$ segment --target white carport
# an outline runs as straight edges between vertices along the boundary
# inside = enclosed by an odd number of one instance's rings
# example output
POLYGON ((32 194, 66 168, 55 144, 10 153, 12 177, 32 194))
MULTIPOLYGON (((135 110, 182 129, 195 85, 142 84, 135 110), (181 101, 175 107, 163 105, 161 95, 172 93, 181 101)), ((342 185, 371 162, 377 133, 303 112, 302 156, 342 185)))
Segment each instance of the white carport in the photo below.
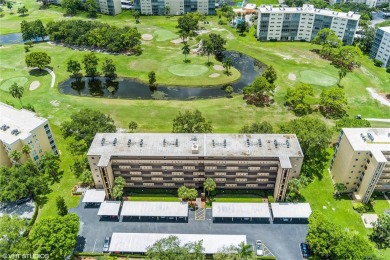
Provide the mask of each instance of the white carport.
POLYGON ((141 220, 141 217, 157 217, 157 219, 167 217, 171 219, 176 218, 183 218, 186 220, 188 216, 188 203, 184 202, 140 202, 124 201, 121 212, 121 216, 126 217, 137 217, 141 220))
POLYGON ((252 219, 257 219, 270 221, 271 215, 269 209, 268 203, 218 203, 214 202, 212 205, 212 214, 213 220, 215 220, 227 218, 231 218, 232 222, 235 219, 241 219, 248 220, 252 221, 252 219))
POLYGON ((289 221, 296 220, 307 220, 310 216, 312 211, 309 203, 271 203, 271 206, 273 218, 275 220, 289 221))
POLYGON ((85 192, 82 202, 85 203, 92 203, 96 204, 101 203, 105 200, 106 194, 104 190, 102 190, 90 189, 85 192))
POLYGON ((119 201, 105 201, 101 203, 99 210, 97 214, 100 218, 105 217, 115 217, 119 218, 119 213, 121 202, 119 201))
POLYGON ((201 240, 203 241, 202 245, 204 248, 204 254, 215 254, 224 247, 227 247, 231 245, 238 246, 242 242, 246 243, 246 235, 223 235, 201 234, 172 234, 150 233, 113 233, 110 244, 109 248, 109 252, 124 253, 145 253, 148 247, 152 245, 157 241, 163 238, 167 238, 170 236, 177 236, 180 241, 181 245, 183 245, 189 242, 197 242, 201 240))

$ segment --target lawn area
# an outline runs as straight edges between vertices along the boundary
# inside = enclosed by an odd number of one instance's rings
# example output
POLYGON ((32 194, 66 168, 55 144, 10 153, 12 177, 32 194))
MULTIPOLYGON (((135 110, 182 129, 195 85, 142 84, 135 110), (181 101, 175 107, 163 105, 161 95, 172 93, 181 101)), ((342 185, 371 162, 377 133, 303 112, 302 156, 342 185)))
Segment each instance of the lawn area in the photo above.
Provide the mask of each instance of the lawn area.
POLYGON ((380 196, 375 199, 375 203, 373 207, 375 213, 379 215, 384 214, 384 212, 385 210, 389 211, 390 209, 390 205, 388 201, 383 197, 385 196, 380 196))
POLYGON ((130 196, 128 197, 130 201, 160 201, 173 202, 177 202, 181 200, 176 196, 171 194, 135 194, 134 196, 130 196))

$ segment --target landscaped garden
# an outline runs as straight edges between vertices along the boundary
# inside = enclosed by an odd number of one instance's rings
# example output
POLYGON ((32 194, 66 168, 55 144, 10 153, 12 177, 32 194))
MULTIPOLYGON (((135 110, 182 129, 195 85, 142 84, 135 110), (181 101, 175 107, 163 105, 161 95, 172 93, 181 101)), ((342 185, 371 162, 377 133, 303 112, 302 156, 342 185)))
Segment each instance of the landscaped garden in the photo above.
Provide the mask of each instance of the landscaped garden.
MULTIPOLYGON (((19 109, 20 103, 8 93, 9 87, 15 82, 24 87, 25 91, 22 98, 23 104, 32 104, 39 115, 49 119, 61 157, 61 167, 64 171, 61 181, 51 186, 52 192, 40 211, 38 220, 56 214, 54 210, 57 195, 64 196, 68 207, 76 207, 80 197, 70 195, 72 188, 78 180, 69 169, 74 160, 68 150, 68 141, 63 138, 59 126, 69 118, 71 114, 85 107, 98 110, 112 117, 118 128, 126 130, 130 120, 138 123, 138 132, 172 132, 172 119, 179 111, 197 109, 201 111, 204 117, 213 122, 213 133, 236 133, 245 125, 268 120, 277 130, 279 125, 297 117, 284 106, 287 88, 296 86, 302 82, 313 85, 315 98, 319 97, 321 91, 337 84, 338 73, 335 67, 312 51, 316 46, 310 43, 292 42, 259 42, 253 37, 254 27, 245 36, 241 36, 231 27, 218 24, 218 17, 207 17, 209 24, 203 26, 210 32, 221 34, 227 41, 227 49, 243 53, 274 67, 278 77, 276 81, 275 102, 268 106, 258 107, 249 105, 242 99, 242 95, 236 94, 231 98, 206 99, 189 101, 157 100, 130 100, 103 98, 81 97, 61 94, 58 89, 58 84, 70 77, 65 66, 70 59, 80 60, 90 51, 80 51, 44 42, 34 44, 30 52, 41 51, 46 52, 51 58, 51 66, 56 76, 55 88, 50 88, 51 76, 47 73, 29 69, 24 62, 26 53, 23 44, 4 45, 0 49, 1 62, 0 67, 0 101, 11 103, 19 109), (40 87, 35 90, 27 90, 33 81, 40 81, 40 87)), ((142 54, 138 56, 112 55, 105 53, 95 53, 102 62, 107 56, 114 61, 119 78, 124 77, 137 78, 147 83, 149 71, 156 71, 157 84, 188 86, 199 85, 203 86, 228 84, 238 79, 241 74, 232 67, 230 76, 206 64, 208 57, 190 53, 187 57, 191 62, 185 63, 181 48, 183 44, 170 42, 179 38, 176 18, 142 16, 138 25, 128 11, 114 17, 102 15, 97 20, 119 26, 136 26, 141 34, 149 34, 154 37, 150 40, 142 40, 142 54), (217 72, 219 77, 209 77, 217 72)), ((351 116, 360 114, 364 117, 381 118, 388 118, 390 108, 381 105, 371 97, 365 88, 370 87, 381 93, 390 93, 390 80, 384 69, 375 66, 365 55, 359 59, 362 65, 346 76, 341 83, 348 101, 347 113, 351 116)), ((304 199, 309 202, 314 210, 319 210, 337 223, 363 234, 370 233, 364 228, 359 214, 353 210, 351 200, 344 198, 337 200, 333 197, 333 186, 329 173, 325 170, 321 178, 316 178, 302 192, 304 199)), ((64 10, 53 6, 46 10, 39 10, 35 0, 26 0, 26 6, 30 11, 28 16, 9 15, 5 9, 6 15, 0 19, 0 34, 20 32, 20 21, 41 19, 45 24, 52 20, 63 19, 64 10)), ((178 201, 177 195, 135 194, 130 200, 178 201)), ((215 202, 257 202, 261 197, 224 196, 215 196, 215 202)), ((387 208, 386 201, 379 198, 373 210, 378 213, 387 208)), ((325 121, 328 126, 334 126, 334 121, 323 117, 320 113, 314 112, 311 115, 325 121)), ((198 41, 195 36, 189 43, 192 49, 197 48, 198 41)), ((223 65, 212 55, 209 60, 215 65, 223 65)), ((390 127, 388 123, 372 122, 372 126, 385 126, 390 127)), ((87 19, 84 13, 70 19, 87 19)), ((334 130, 333 135, 338 136, 334 130)))

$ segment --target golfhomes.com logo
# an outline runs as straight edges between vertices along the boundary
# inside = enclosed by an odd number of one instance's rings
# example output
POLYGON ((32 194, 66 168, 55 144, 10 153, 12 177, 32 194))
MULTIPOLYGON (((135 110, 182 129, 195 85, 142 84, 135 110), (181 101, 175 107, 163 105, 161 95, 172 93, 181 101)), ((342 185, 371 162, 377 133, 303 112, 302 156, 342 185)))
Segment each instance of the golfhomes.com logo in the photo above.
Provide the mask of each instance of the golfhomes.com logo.
POLYGON ((49 254, 4 254, 0 256, 2 256, 2 259, 49 259, 49 254))

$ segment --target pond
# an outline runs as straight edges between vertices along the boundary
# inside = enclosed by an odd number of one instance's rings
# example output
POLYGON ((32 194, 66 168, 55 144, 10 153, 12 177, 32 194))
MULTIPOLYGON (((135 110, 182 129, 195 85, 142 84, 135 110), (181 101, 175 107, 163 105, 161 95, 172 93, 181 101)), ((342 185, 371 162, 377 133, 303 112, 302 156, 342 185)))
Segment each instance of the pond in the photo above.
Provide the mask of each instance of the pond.
MULTIPOLYGON (((96 78, 92 80, 89 78, 78 79, 71 78, 59 84, 60 93, 79 96, 89 96, 128 99, 157 99, 180 100, 202 99, 223 97, 226 95, 224 89, 226 85, 215 86, 195 87, 170 86, 160 85, 153 89, 147 84, 132 78, 119 78, 114 81, 109 81, 104 78, 96 78)), ((237 52, 230 51, 224 53, 226 57, 230 57, 232 61, 232 65, 241 73, 240 79, 231 84, 235 92, 241 93, 243 88, 253 82, 255 78, 261 74, 266 67, 264 64, 244 54, 237 52)))
MULTIPOLYGON (((16 44, 25 42, 22 38, 22 33, 12 33, 10 34, 6 34, 0 35, 0 45, 9 44, 16 44)), ((39 36, 37 39, 33 40, 34 42, 36 41, 40 41, 42 40, 39 36)), ((48 40, 48 37, 45 37, 45 40, 48 40)))

